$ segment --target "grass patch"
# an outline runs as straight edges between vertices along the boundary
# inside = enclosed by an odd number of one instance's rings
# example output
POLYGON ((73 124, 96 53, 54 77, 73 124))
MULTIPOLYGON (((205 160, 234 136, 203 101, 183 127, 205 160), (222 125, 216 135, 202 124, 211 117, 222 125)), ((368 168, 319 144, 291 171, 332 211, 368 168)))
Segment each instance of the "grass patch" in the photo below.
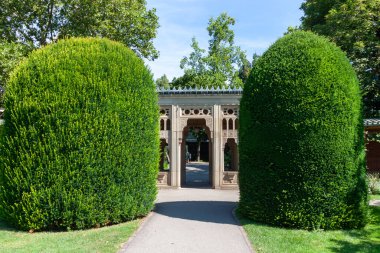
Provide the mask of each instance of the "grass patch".
POLYGON ((5 253, 16 252, 20 253, 25 252, 77 252, 117 252, 123 243, 127 242, 129 238, 139 226, 141 220, 136 220, 112 226, 95 229, 64 232, 41 232, 30 234, 26 232, 13 229, 0 220, 0 252, 5 253))
POLYGON ((380 195, 369 195, 370 200, 380 200, 380 195))
POLYGON ((358 230, 328 231, 310 231, 289 229, 274 227, 260 224, 244 218, 239 218, 255 250, 259 253, 275 253, 279 252, 286 253, 293 253, 300 252, 304 253, 337 252, 342 253, 351 252, 376 253, 380 252, 380 207, 370 207, 371 216, 371 221, 364 229, 358 230))

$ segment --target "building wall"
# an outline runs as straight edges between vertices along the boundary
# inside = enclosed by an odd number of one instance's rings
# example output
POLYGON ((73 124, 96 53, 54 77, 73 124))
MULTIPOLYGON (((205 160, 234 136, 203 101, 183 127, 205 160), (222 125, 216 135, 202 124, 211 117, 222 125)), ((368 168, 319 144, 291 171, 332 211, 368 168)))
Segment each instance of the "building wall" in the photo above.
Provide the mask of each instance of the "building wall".
POLYGON ((160 120, 160 138, 165 140, 169 144, 170 164, 170 170, 167 172, 160 172, 157 184, 161 187, 167 186, 176 188, 180 187, 184 184, 186 164, 185 159, 186 133, 189 127, 204 127, 208 133, 210 181, 212 188, 219 189, 228 189, 237 188, 238 182, 237 181, 238 175, 237 148, 234 153, 236 160, 234 164, 235 171, 224 171, 224 148, 228 139, 234 140, 235 145, 238 143, 237 136, 239 106, 241 95, 240 90, 238 93, 218 94, 210 93, 194 94, 170 93, 160 94, 159 104, 161 113, 160 120), (167 127, 167 123, 169 119, 171 124, 170 130, 167 127), (225 129, 222 129, 223 119, 225 122, 225 129))
MULTIPOLYGON (((380 173, 380 143, 378 142, 372 141, 366 143, 366 155, 368 172, 374 173, 375 172, 380 173)), ((380 133, 380 126, 378 127, 367 128, 366 131, 369 133, 380 133)))

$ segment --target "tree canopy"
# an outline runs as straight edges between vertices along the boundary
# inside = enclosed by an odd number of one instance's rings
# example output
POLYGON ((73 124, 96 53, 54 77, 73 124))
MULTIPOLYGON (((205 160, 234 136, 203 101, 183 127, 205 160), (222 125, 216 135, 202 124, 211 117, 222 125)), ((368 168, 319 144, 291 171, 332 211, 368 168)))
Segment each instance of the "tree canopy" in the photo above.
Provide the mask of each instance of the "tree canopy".
POLYGON ((346 0, 306 0, 306 1, 302 3, 300 9, 304 11, 304 15, 301 19, 303 28, 308 30, 312 30, 315 32, 320 27, 326 24, 326 17, 330 10, 344 2, 346 2, 346 0))
POLYGON ((5 87, 9 74, 17 64, 21 58, 25 57, 30 51, 62 38, 71 37, 105 37, 122 43, 132 49, 139 57, 154 61, 159 55, 153 44, 159 25, 155 9, 147 9, 145 0, 110 0, 106 1, 98 0, 1 0, 0 5, 0 85, 5 87))
POLYGON ((156 82, 156 86, 162 88, 168 88, 170 87, 169 80, 165 74, 164 75, 157 79, 156 82))
MULTIPOLYGON (((22 44, 13 42, 9 42, 2 40, 0 40, 0 87, 5 87, 7 81, 10 73, 18 63, 26 54, 29 50, 29 48, 22 44)), ((2 96, 3 90, 0 90, 0 107, 1 107, 3 103, 2 96)))
POLYGON ((376 0, 342 0, 326 1, 308 0, 303 3, 301 8, 306 13, 302 19, 302 28, 306 30, 310 30, 319 34, 327 36, 346 52, 359 78, 364 95, 365 117, 380 117, 380 22, 379 18, 380 8, 380 1, 376 0))
POLYGON ((150 59, 154 59, 158 57, 158 51, 154 48, 152 40, 155 38, 158 26, 158 18, 155 13, 155 9, 146 9, 146 0, 110 0, 108 1, 98 0, 8 0, 3 0, 0 4, 0 21, 2 21, 3 25, 0 31, 0 38, 9 41, 20 42, 24 44, 32 44, 37 48, 64 37, 76 37, 80 36, 99 37, 105 37, 123 43, 134 51, 141 57, 150 59))
POLYGON ((230 28, 235 24, 235 20, 226 13, 223 13, 216 18, 210 18, 207 29, 208 33, 210 37, 208 51, 204 49, 200 48, 199 44, 195 37, 192 40, 191 46, 193 50, 190 55, 183 58, 180 63, 180 67, 185 71, 183 77, 175 78, 172 83, 173 86, 188 86, 192 87, 209 86, 223 87, 230 85, 239 87, 243 85, 243 81, 239 76, 239 71, 245 74, 244 65, 246 68, 250 66, 249 62, 246 58, 245 52, 240 49, 240 47, 235 45, 234 38, 234 31, 230 28))

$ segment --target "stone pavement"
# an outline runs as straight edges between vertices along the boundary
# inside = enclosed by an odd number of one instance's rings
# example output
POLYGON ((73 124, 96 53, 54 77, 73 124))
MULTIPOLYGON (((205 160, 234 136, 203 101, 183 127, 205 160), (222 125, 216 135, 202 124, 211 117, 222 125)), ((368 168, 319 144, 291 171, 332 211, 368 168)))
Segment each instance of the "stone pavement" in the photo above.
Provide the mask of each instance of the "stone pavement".
POLYGON ((222 190, 186 188, 180 189, 164 189, 159 191, 155 210, 146 219, 138 231, 123 247, 119 252, 134 253, 202 253, 246 253, 253 252, 243 229, 237 222, 233 215, 233 211, 239 198, 239 193, 235 190, 222 190))
POLYGON ((209 173, 209 163, 201 162, 191 162, 186 164, 186 186, 184 187, 198 187, 196 188, 205 187, 209 187, 211 186, 210 182, 209 173))

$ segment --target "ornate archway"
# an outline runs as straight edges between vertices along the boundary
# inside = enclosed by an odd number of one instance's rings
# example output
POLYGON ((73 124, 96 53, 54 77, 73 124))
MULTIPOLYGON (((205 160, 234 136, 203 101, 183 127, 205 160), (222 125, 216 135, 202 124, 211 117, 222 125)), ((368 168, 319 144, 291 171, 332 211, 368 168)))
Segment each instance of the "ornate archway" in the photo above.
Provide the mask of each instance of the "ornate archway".
POLYGON ((238 162, 237 153, 239 117, 239 106, 242 90, 240 89, 200 89, 158 90, 159 95, 160 117, 160 138, 164 140, 168 145, 170 161, 169 171, 160 171, 158 186, 181 187, 184 179, 184 168, 185 164, 184 149, 185 135, 189 128, 196 126, 206 128, 209 141, 209 157, 210 177, 211 187, 217 189, 234 188, 238 188, 238 162), (231 148, 234 150, 234 171, 225 166, 225 147, 226 143, 234 143, 237 144, 231 148))
MULTIPOLYGON (((186 174, 187 169, 186 152, 189 152, 186 149, 187 143, 186 138, 190 133, 192 129, 197 129, 199 130, 204 129, 207 136, 207 140, 208 148, 207 146, 208 164, 208 170, 209 176, 208 180, 211 186, 212 178, 212 136, 211 131, 209 126, 207 126, 206 119, 201 117, 188 117, 186 126, 183 129, 183 133, 181 149, 181 187, 187 184, 188 181, 186 177, 187 173, 186 174)), ((194 158, 199 158, 196 156, 201 156, 201 153, 197 154, 200 150, 192 154, 194 158)), ((197 146, 201 144, 200 142, 197 146)), ((199 148, 201 147, 196 147, 199 148)))

